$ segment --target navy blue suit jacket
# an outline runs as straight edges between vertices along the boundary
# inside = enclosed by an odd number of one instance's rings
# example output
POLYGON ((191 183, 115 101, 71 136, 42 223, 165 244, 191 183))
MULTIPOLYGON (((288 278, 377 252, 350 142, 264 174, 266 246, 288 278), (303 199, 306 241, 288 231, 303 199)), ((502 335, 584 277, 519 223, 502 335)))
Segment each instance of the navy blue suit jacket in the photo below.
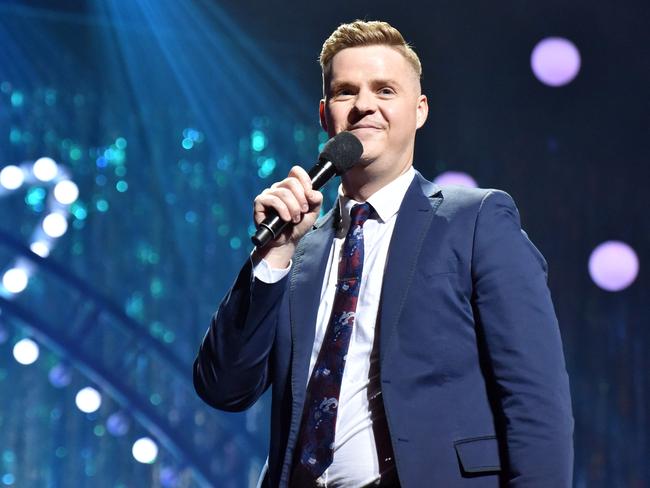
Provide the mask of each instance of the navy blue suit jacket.
MULTIPOLYGON (((521 229, 518 212, 512 199, 502 191, 437 186, 417 174, 403 199, 390 245, 380 303, 380 378, 385 411, 399 479, 403 487, 570 487, 573 461, 573 422, 568 381, 558 326, 546 281, 547 266, 543 257, 521 229)), ((251 264, 247 262, 213 318, 194 365, 194 383, 198 394, 210 405, 228 411, 242 411, 250 406, 272 385, 271 440, 265 485, 287 487, 305 396, 305 389, 325 266, 338 219, 334 208, 299 243, 289 275, 273 285, 252 278, 251 264)))

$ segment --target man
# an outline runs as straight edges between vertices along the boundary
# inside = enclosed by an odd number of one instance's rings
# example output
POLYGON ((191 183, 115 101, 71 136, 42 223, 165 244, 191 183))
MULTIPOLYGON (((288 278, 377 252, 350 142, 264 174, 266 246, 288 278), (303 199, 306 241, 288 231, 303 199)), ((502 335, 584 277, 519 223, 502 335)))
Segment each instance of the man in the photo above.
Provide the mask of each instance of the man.
POLYGON ((268 247, 255 250, 216 312, 195 362, 194 381, 197 392, 209 405, 236 412, 248 408, 272 384, 271 442, 265 486, 544 487, 571 486, 573 425, 568 383, 557 322, 546 283, 546 262, 521 229, 517 209, 509 196, 501 191, 436 187, 412 168, 415 134, 427 118, 427 99, 420 91, 421 62, 397 30, 383 22, 356 22, 340 26, 325 43, 321 55, 324 97, 320 104, 321 124, 331 137, 346 129, 357 136, 365 148, 359 164, 343 175, 337 206, 317 222, 323 195, 313 190, 306 172, 298 167, 255 199, 254 220, 261 223, 271 208, 292 225, 268 247))

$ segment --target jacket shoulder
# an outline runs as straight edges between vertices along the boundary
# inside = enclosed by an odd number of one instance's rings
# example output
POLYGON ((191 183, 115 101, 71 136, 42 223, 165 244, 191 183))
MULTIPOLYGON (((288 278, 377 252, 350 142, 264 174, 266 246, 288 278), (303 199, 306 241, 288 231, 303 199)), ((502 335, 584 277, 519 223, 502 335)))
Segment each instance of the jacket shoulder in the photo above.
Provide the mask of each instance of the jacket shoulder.
POLYGON ((422 192, 431 199, 441 198, 444 208, 455 213, 462 210, 470 210, 478 211, 485 199, 494 194, 502 195, 511 200, 511 198, 507 193, 497 189, 485 188, 477 188, 455 185, 447 185, 441 186, 426 179, 418 172, 416 173, 422 192))
POLYGON ((507 205, 516 208, 513 200, 508 193, 497 189, 473 188, 449 185, 440 188, 440 194, 442 201, 438 211, 449 216, 470 215, 476 216, 482 209, 485 205, 486 201, 506 201, 507 205))

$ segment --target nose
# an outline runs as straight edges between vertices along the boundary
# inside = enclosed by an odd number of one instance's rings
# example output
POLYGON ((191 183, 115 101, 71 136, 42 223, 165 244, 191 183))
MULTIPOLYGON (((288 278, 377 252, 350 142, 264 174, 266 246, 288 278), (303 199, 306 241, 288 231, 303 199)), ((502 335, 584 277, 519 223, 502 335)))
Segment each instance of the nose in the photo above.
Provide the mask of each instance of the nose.
POLYGON ((374 97, 372 93, 368 90, 360 90, 356 97, 354 106, 355 110, 362 114, 371 113, 376 110, 376 106, 374 97))

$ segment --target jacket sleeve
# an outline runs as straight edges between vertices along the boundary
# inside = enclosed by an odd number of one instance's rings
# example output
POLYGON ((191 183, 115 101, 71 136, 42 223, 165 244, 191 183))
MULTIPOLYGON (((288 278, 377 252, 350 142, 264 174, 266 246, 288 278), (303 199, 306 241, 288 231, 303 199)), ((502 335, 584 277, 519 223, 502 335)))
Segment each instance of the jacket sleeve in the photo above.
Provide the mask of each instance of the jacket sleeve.
POLYGON ((201 345, 193 366, 193 381, 196 392, 205 402, 218 409, 229 411, 242 411, 251 406, 264 392, 270 384, 270 358, 275 337, 278 310, 288 281, 287 276, 275 283, 267 284, 253 277, 251 260, 247 260, 240 272, 234 284, 224 298, 212 319, 210 325, 201 345))
POLYGON ((510 196, 501 191, 491 191, 483 198, 476 222, 472 260, 472 270, 474 286, 474 311, 477 318, 479 336, 485 347, 495 386, 497 402, 501 409, 506 438, 504 468, 509 487, 550 488, 571 486, 573 463, 573 423, 569 386, 559 329, 547 283, 547 263, 521 228, 518 211, 510 196))

